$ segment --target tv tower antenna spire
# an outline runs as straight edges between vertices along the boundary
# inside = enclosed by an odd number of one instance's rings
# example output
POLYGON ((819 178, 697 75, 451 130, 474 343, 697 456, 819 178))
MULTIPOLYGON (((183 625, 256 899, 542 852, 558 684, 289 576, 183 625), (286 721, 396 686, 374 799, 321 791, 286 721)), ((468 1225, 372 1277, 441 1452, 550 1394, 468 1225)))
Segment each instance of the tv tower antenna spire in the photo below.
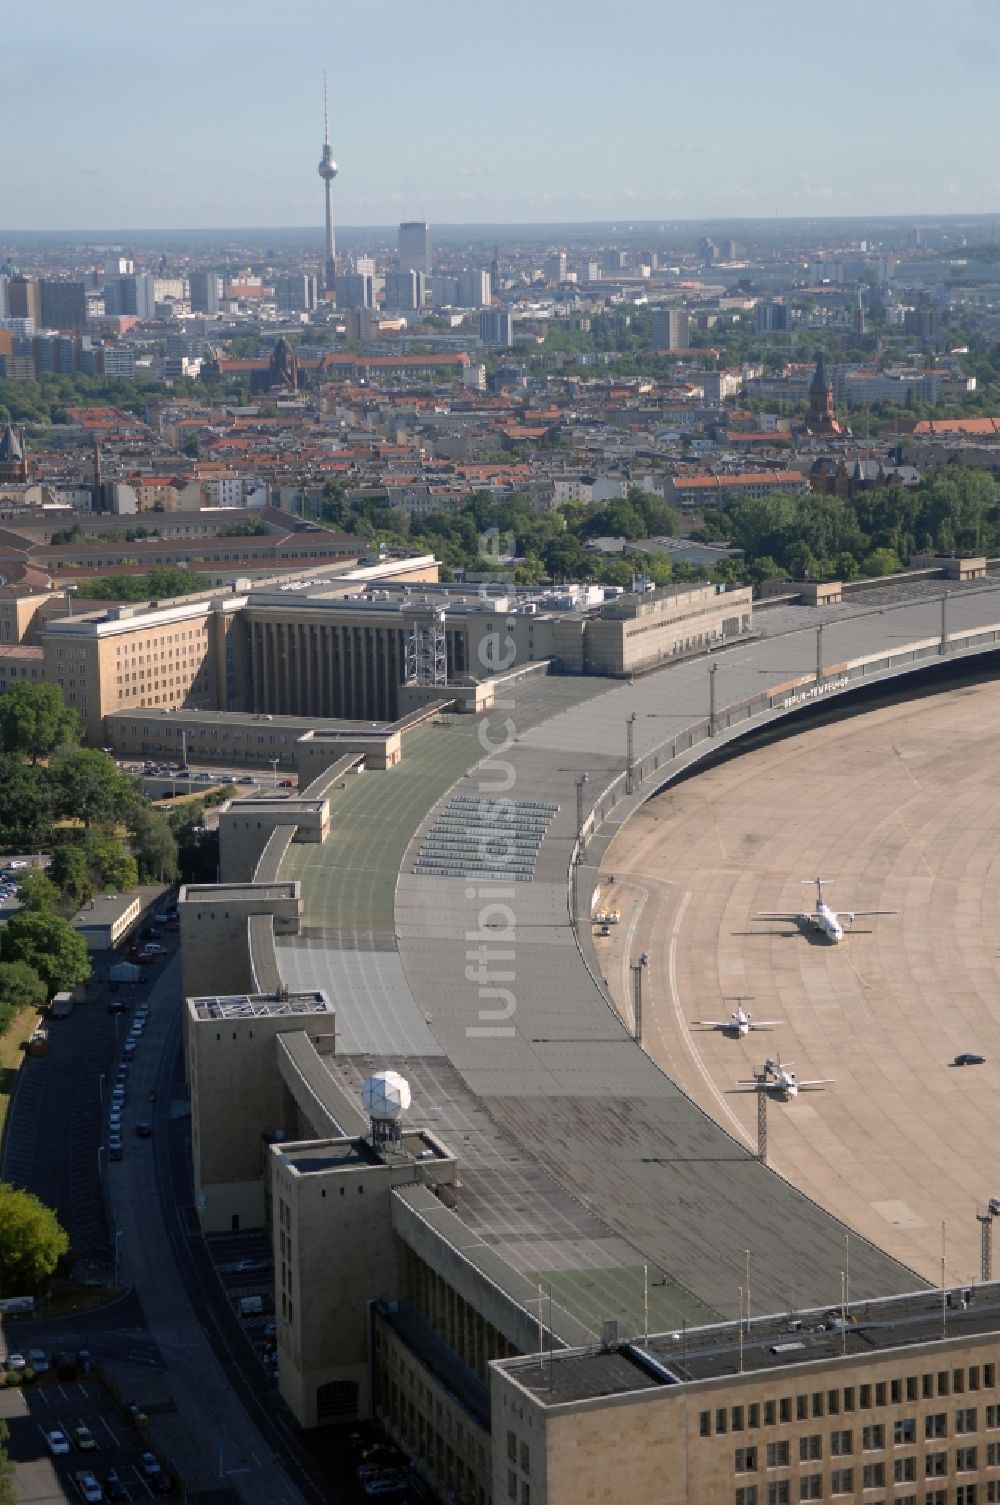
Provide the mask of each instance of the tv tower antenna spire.
POLYGON ((324 91, 324 139, 321 159, 317 170, 324 183, 325 202, 325 284, 327 291, 332 291, 335 285, 336 267, 335 236, 332 205, 332 182, 338 173, 338 166, 333 157, 329 135, 327 75, 324 69, 323 79, 324 91))

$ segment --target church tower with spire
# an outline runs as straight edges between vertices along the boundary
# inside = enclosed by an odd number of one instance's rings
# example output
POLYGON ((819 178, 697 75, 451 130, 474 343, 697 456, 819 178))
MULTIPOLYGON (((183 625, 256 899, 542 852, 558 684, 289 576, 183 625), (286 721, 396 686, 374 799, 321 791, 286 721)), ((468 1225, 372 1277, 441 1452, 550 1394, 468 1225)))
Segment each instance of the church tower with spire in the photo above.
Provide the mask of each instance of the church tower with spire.
POLYGON ((842 430, 836 418, 833 400, 833 389, 826 372, 824 351, 820 350, 817 357, 815 372, 810 387, 809 413, 806 422, 807 430, 812 433, 831 436, 840 434, 842 430))

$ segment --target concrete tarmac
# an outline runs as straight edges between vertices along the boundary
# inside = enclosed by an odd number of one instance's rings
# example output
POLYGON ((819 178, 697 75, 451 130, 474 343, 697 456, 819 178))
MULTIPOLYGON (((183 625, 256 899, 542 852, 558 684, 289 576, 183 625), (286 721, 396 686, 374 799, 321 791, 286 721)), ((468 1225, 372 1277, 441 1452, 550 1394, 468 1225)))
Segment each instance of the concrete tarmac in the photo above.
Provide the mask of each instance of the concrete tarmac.
POLYGON ((643 992, 644 1042, 649 1053, 700 1106, 746 1145, 756 1144, 756 1094, 737 1088, 768 1055, 792 1064, 799 1079, 835 1078, 829 1087, 768 1106, 769 1162, 778 1172, 855 1229, 933 1281, 956 1282, 980 1278, 980 1227, 975 1216, 1000 1189, 995 1144, 1000 1076, 1000 685, 986 684, 935 694, 811 729, 703 772, 648 802, 624 828, 605 855, 600 903, 621 909, 621 922, 595 944, 617 1005, 631 1017, 628 964, 644 951, 650 959, 643 992), (826 896, 834 909, 895 909, 899 914, 858 921, 844 943, 835 946, 793 923, 753 920, 758 911, 812 909, 816 890, 801 881, 819 875, 831 881, 826 896), (741 995, 756 1018, 783 1020, 777 1028, 741 1039, 693 1027, 693 1020, 726 1020, 741 995), (983 1053, 986 1065, 956 1068, 950 1062, 961 1051, 983 1053))

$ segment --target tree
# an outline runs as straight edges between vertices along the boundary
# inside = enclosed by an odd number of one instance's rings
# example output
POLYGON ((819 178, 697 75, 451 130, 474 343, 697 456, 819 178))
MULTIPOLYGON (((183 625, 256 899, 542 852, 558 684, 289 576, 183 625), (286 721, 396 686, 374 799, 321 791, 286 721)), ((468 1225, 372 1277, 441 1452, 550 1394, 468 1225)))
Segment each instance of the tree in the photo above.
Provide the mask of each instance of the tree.
POLYGON ((53 760, 52 767, 58 793, 58 807, 61 814, 82 820, 87 827, 95 823, 110 824, 122 819, 137 799, 137 790, 132 780, 118 771, 109 757, 100 750, 84 748, 61 748, 53 760))
POLYGON ((69 1251, 69 1239, 53 1211, 32 1194, 0 1182, 0 1288, 5 1296, 28 1294, 36 1291, 54 1272, 60 1258, 69 1251))
POLYGON ((0 758, 0 827, 5 845, 18 850, 41 846, 50 840, 53 803, 51 784, 47 769, 27 762, 22 755, 1 753, 0 758))
POLYGON ((43 1007, 47 1001, 47 993, 45 983, 36 970, 25 962, 0 962, 0 1008, 8 1008, 12 1015, 15 1010, 28 1006, 43 1007))
POLYGON ((88 979, 91 968, 85 940, 66 920, 51 912, 29 912, 21 911, 12 916, 0 932, 0 962, 22 962, 33 968, 43 980, 50 996, 63 989, 72 988, 88 979))
POLYGON ((868 576, 877 577, 899 572, 902 568, 902 564, 898 556, 891 548, 878 548, 871 551, 863 560, 862 567, 864 574, 868 576))
POLYGON ((136 806, 128 819, 133 853, 138 867, 138 880, 144 882, 173 882, 178 874, 178 844, 170 820, 163 812, 147 806, 136 806))
POLYGON ((19 898, 24 908, 31 912, 52 911, 60 899, 60 888, 40 868, 29 872, 21 879, 18 889, 19 898))
POLYGON ((125 848, 123 844, 113 833, 106 831, 91 831, 87 837, 84 848, 85 857, 91 871, 97 875, 100 888, 117 892, 124 892, 137 886, 139 879, 136 860, 125 848))
POLYGON ((77 713, 66 706, 61 691, 56 685, 45 683, 36 684, 23 682, 13 683, 0 699, 0 739, 6 752, 21 752, 35 763, 41 757, 47 757, 61 744, 79 744, 84 731, 77 713))
POLYGON ((63 841, 54 846, 49 871, 50 877, 70 905, 75 908, 86 902, 93 894, 94 888, 87 860, 82 847, 73 841, 63 841))

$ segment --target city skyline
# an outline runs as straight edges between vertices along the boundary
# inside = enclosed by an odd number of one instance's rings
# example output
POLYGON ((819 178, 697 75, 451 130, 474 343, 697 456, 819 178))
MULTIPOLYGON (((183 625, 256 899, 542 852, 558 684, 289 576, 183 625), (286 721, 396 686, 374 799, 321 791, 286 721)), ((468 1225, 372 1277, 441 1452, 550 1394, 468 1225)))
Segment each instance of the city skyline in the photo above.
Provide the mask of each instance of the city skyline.
POLYGON ((83 13, 63 0, 53 0, 41 17, 22 10, 8 22, 9 54, 22 62, 9 81, 12 118, 32 121, 13 161, 1 231, 309 226, 319 220, 314 157, 323 66, 330 71, 330 144, 338 162, 337 219, 343 225, 393 224, 406 219, 455 224, 992 213, 1000 210, 1000 175, 990 154, 991 92, 986 79, 997 58, 995 15, 984 0, 962 0, 948 12, 947 46, 934 46, 933 109, 916 102, 941 14, 926 1, 873 8, 845 0, 834 15, 806 16, 789 0, 719 1, 710 30, 693 12, 653 12, 609 50, 610 16, 592 0, 580 0, 571 33, 559 17, 511 0, 486 39, 474 35, 457 0, 436 0, 419 12, 388 6, 392 45, 379 45, 361 14, 345 10, 328 40, 321 29, 326 14, 310 0, 291 26, 274 35, 271 13, 257 0, 241 6, 239 33, 205 31, 203 13, 181 0, 171 28, 130 32, 122 0, 98 0, 83 13), (148 111, 137 120, 122 112, 123 93, 99 83, 110 74, 141 79, 148 111), (58 107, 40 113, 31 87, 41 68, 58 107))

